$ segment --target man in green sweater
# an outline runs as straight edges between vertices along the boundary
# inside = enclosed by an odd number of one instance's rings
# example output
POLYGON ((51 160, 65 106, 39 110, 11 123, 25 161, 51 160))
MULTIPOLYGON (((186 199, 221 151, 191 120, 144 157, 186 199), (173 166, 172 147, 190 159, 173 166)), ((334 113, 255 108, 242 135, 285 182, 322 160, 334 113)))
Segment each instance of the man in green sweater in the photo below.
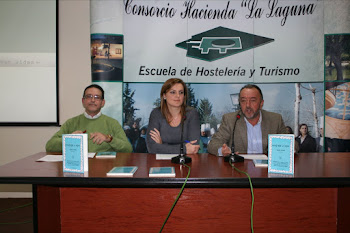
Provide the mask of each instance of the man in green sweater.
POLYGON ((59 131, 55 133, 51 139, 46 143, 46 152, 62 152, 62 134, 77 134, 88 133, 88 152, 95 152, 112 151, 123 152, 132 152, 132 147, 123 130, 119 122, 116 120, 101 113, 101 110, 105 103, 104 94, 104 90, 98 85, 93 84, 85 88, 83 95, 82 102, 85 112, 66 121, 61 127, 59 131))

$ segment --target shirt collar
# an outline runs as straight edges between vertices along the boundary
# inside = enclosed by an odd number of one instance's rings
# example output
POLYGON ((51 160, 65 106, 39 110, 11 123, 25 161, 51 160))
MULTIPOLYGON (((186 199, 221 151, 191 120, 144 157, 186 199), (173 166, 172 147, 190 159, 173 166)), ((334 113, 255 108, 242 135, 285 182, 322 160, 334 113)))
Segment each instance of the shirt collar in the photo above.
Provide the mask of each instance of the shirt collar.
POLYGON ((94 116, 92 116, 88 114, 85 112, 84 111, 84 116, 88 119, 95 119, 99 118, 102 114, 100 110, 100 112, 94 116))

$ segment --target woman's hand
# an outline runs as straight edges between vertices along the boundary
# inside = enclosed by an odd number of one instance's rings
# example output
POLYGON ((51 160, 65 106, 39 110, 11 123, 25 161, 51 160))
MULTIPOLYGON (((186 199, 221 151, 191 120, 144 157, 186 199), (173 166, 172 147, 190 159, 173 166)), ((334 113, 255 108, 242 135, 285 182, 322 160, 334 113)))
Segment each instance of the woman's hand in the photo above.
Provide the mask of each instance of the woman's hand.
POLYGON ((150 135, 151 137, 156 143, 161 144, 162 144, 162 140, 160 134, 160 133, 155 127, 154 130, 150 130, 150 135))
POLYGON ((186 153, 189 154, 194 154, 198 153, 198 151, 200 147, 199 145, 195 145, 193 144, 197 142, 197 140, 193 140, 195 141, 191 141, 188 143, 186 143, 186 153))

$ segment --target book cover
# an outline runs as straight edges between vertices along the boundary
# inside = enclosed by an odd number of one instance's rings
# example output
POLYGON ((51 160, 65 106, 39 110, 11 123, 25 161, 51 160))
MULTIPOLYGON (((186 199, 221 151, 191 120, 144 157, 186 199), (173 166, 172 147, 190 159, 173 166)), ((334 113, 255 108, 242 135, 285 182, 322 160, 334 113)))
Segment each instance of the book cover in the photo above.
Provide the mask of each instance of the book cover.
POLYGON ((115 158, 117 154, 118 153, 113 151, 110 151, 106 152, 100 152, 96 153, 96 156, 94 157, 99 158, 115 158))
POLYGON ((137 166, 123 166, 119 167, 115 167, 110 170, 107 174, 107 176, 113 176, 128 177, 132 177, 138 168, 137 166))
POLYGON ((149 177, 175 177, 175 168, 173 167, 151 167, 149 173, 149 177))
POLYGON ((268 173, 273 173, 294 174, 294 145, 295 139, 293 134, 268 134, 268 161, 269 159, 268 168, 268 173))
POLYGON ((253 162, 256 168, 257 167, 268 167, 268 160, 266 159, 254 159, 253 162))
POLYGON ((88 139, 87 134, 64 134, 62 137, 62 154, 63 168, 63 172, 70 172, 83 173, 88 171, 88 139))

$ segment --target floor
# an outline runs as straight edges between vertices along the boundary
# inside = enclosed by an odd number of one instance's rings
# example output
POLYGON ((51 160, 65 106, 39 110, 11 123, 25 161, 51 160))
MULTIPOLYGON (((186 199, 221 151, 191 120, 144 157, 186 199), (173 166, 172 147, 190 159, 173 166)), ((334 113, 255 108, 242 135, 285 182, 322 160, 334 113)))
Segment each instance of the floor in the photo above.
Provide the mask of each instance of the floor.
POLYGON ((33 233, 33 207, 31 198, 0 198, 0 233, 33 233))

